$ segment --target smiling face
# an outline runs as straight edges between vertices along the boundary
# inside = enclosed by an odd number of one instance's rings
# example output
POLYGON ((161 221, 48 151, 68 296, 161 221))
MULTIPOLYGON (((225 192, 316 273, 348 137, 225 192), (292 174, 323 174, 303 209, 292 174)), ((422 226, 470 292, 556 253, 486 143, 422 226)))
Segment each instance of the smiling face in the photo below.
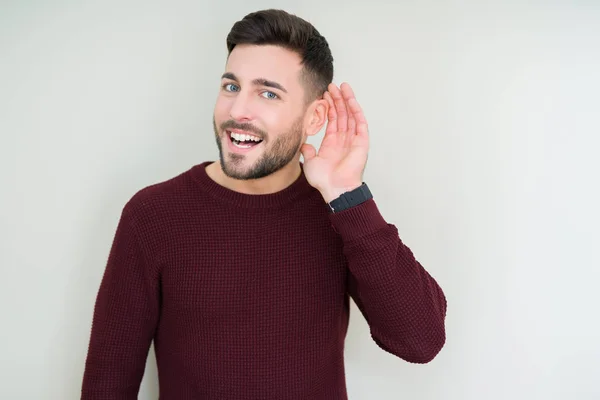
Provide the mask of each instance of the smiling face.
POLYGON ((221 83, 221 88, 215 105, 213 122, 215 135, 219 151, 222 170, 229 177, 242 180, 257 179, 267 176, 283 168, 291 162, 299 159, 299 150, 306 137, 305 127, 307 107, 305 93, 301 78, 303 69, 299 54, 278 46, 268 45, 239 45, 234 48, 229 57, 221 83))

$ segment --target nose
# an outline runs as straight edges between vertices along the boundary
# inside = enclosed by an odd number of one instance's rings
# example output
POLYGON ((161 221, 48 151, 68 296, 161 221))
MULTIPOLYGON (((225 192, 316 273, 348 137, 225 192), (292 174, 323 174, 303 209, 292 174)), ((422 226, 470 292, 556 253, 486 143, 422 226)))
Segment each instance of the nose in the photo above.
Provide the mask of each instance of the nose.
POLYGON ((238 121, 247 121, 252 119, 252 115, 249 98, 245 95, 240 92, 234 99, 230 109, 230 116, 233 120, 238 121))

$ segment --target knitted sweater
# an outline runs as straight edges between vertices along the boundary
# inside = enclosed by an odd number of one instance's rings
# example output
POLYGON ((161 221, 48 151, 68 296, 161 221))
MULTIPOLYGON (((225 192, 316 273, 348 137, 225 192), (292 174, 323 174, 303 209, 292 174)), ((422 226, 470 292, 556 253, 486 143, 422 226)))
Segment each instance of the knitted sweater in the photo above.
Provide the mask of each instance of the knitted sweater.
POLYGON ((97 296, 82 387, 82 400, 136 400, 150 347, 154 343, 161 400, 282 400, 347 400, 344 366, 344 344, 349 318, 349 297, 356 303, 369 325, 373 341, 384 350, 411 363, 429 363, 445 344, 446 299, 442 290, 399 238, 396 226, 387 223, 379 212, 374 199, 338 213, 331 213, 319 192, 308 183, 303 173, 294 183, 278 193, 262 195, 241 194, 219 185, 206 174, 207 161, 173 178, 138 191, 124 206, 97 296))

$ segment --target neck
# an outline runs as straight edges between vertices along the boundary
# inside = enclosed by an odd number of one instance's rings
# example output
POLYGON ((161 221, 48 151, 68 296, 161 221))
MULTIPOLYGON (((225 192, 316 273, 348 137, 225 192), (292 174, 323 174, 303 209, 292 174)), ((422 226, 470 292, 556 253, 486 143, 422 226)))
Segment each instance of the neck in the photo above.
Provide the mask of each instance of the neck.
POLYGON ((220 161, 214 162, 206 167, 207 175, 218 184, 226 188, 243 194, 258 195, 276 193, 288 187, 297 180, 301 173, 299 161, 299 157, 295 157, 293 161, 288 164, 283 168, 263 178, 251 180, 240 180, 229 177, 223 172, 220 161))

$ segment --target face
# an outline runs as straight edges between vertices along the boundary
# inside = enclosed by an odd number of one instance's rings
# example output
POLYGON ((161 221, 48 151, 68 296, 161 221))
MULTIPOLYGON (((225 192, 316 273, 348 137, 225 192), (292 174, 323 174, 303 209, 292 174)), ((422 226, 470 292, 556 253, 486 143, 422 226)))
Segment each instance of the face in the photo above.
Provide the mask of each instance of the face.
POLYGON ((300 57, 294 52, 274 46, 237 45, 230 54, 221 83, 221 87, 215 106, 213 124, 222 169, 227 176, 237 179, 258 179, 269 175, 283 168, 292 161, 299 159, 299 150, 306 137, 306 117, 307 107, 304 96, 305 90, 300 80, 302 68, 300 57))

